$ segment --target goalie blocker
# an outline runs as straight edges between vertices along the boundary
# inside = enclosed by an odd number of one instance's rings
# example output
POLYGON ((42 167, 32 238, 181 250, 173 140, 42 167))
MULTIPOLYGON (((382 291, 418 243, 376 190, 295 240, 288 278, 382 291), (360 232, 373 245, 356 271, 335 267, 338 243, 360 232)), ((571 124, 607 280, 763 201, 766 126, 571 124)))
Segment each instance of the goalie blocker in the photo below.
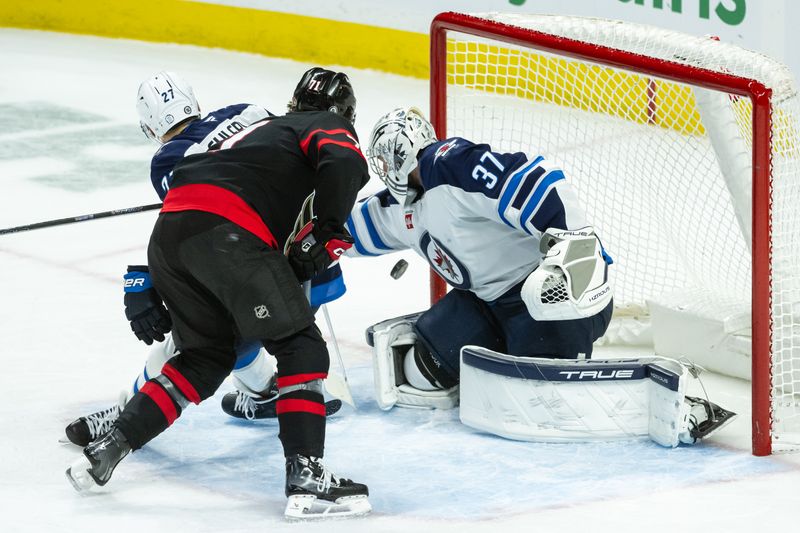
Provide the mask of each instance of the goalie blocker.
POLYGON ((465 346, 461 351, 460 419, 465 425, 511 439, 534 441, 560 441, 609 440, 648 437, 662 446, 674 447, 681 443, 692 444, 718 430, 734 418, 735 414, 706 400, 685 395, 689 373, 686 366, 674 360, 657 357, 633 359, 587 360, 562 360, 511 356, 475 346, 465 346))

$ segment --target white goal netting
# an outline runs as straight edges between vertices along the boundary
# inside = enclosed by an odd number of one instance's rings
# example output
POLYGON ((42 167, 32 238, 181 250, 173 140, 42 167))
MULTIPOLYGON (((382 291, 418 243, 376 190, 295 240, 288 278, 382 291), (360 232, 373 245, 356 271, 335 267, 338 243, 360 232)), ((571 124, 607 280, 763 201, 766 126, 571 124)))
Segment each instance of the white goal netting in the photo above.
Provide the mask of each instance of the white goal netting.
MULTIPOLYGON (((607 251, 614 258, 615 316, 649 317, 654 304, 671 314, 688 312, 687 329, 698 330, 699 320, 719 321, 721 332, 739 342, 737 350, 750 353, 753 306, 753 219, 761 216, 772 228, 767 254, 755 250, 768 261, 768 276, 754 282, 757 290, 769 291, 769 352, 769 403, 772 451, 800 448, 800 128, 797 90, 788 68, 770 58, 722 42, 629 23, 572 17, 487 14, 474 17, 647 57, 640 65, 608 66, 608 59, 577 58, 567 42, 564 51, 542 51, 538 44, 509 44, 501 32, 496 38, 449 30, 443 55, 446 62, 446 136, 456 135, 491 144, 496 150, 541 154, 560 165, 580 196, 607 251), (772 90, 769 174, 771 193, 753 205, 753 103, 750 97, 698 87, 698 69, 755 80, 772 90), (670 80, 648 74, 647 61, 656 59, 674 66, 670 80)), ((714 353, 724 369, 728 352, 714 353)), ((679 339, 681 330, 669 333, 679 339)))

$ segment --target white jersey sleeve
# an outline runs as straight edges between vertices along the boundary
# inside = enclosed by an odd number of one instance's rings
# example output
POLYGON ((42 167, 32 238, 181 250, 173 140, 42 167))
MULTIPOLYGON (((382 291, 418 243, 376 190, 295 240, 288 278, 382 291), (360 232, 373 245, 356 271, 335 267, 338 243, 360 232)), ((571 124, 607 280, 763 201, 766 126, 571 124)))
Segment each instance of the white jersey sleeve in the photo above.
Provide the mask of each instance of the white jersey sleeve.
POLYGON ((403 219, 402 208, 386 189, 356 203, 346 223, 347 228, 354 240, 354 245, 345 254, 349 256, 376 256, 410 248, 413 243, 407 242, 409 235, 402 223, 403 219))

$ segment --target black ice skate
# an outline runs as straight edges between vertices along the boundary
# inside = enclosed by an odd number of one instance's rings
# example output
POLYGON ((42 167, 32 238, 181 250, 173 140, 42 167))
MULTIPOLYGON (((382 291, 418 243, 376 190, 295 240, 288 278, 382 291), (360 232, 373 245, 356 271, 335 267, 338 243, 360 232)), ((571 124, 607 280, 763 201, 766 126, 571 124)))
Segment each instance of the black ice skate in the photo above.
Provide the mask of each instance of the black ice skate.
POLYGON ((77 419, 68 425, 65 429, 66 438, 74 444, 85 447, 90 443, 109 431, 120 414, 121 410, 117 404, 109 408, 77 419))
POLYGON ((285 489, 288 501, 285 513, 286 519, 299 520, 352 517, 365 515, 371 511, 371 506, 368 500, 368 488, 365 484, 356 483, 351 480, 337 477, 327 470, 319 459, 300 455, 294 455, 286 458, 286 485, 285 489))
POLYGON ((715 404, 701 398, 686 396, 685 401, 691 405, 688 420, 688 428, 690 436, 695 442, 709 436, 729 423, 736 417, 736 413, 727 410, 715 404))
POLYGON ((83 457, 71 465, 66 471, 67 477, 77 491, 81 492, 97 486, 102 486, 107 483, 118 463, 131 452, 131 448, 126 438, 119 429, 114 428, 97 440, 89 444, 83 451, 83 457))
MULTIPOLYGON (((256 397, 241 391, 230 392, 224 395, 221 404, 222 410, 227 414, 236 418, 251 420, 277 418, 276 405, 276 401, 278 397, 278 390, 276 381, 272 379, 270 385, 265 396, 261 397, 256 397)), ((340 410, 342 403, 339 399, 333 399, 325 402, 325 408, 326 416, 331 416, 340 410)))

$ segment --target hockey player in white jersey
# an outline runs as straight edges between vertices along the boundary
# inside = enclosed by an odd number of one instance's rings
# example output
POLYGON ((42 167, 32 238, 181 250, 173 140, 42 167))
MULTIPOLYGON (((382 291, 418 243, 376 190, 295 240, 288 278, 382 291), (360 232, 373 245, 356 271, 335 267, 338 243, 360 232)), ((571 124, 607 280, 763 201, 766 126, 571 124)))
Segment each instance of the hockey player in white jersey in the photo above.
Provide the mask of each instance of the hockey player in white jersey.
MULTIPOLYGON (((371 256, 412 248, 454 289, 421 314, 383 321, 369 329, 367 336, 374 348, 376 396, 380 407, 387 409, 394 405, 447 408, 457 405, 463 347, 473 345, 499 357, 474 356, 482 361, 479 371, 485 383, 495 382, 503 389, 508 376, 520 377, 521 361, 529 359, 577 361, 591 359, 593 342, 605 333, 611 318, 613 304, 608 272, 612 262, 562 170, 540 155, 496 152, 489 146, 458 137, 438 141, 431 125, 416 108, 398 108, 383 116, 374 127, 366 151, 371 168, 388 188, 358 203, 353 210, 347 225, 356 242, 346 255, 371 256)), ((681 417, 693 411, 695 427, 702 425, 705 432, 686 433, 685 442, 704 436, 734 415, 702 399, 687 404, 681 417), (708 420, 721 422, 711 428, 708 420)), ((528 428, 513 432, 500 427, 517 407, 511 399, 506 405, 480 415, 491 420, 480 427, 504 436, 526 439, 528 428)), ((669 430, 663 440, 674 446, 677 436, 669 430)), ((593 375, 569 370, 561 374, 583 378, 593 375)), ((625 378, 634 373, 626 371, 615 374, 625 378)))
MULTIPOLYGON (((147 137, 161 145, 151 160, 151 182, 160 199, 164 199, 170 187, 173 169, 185 157, 206 151, 213 145, 256 123, 274 115, 262 107, 244 103, 227 106, 202 116, 193 88, 175 72, 162 71, 142 82, 138 90, 137 105, 141 129, 147 137)), ((67 426, 65 431, 68 441, 83 447, 109 429, 128 400, 150 379, 159 375, 163 364, 178 353, 170 334, 171 324, 168 312, 152 289, 146 266, 130 266, 125 276, 125 295, 126 315, 136 336, 148 345, 152 345, 143 370, 130 387, 122 391, 117 403, 108 408, 77 419, 67 426)), ((277 393, 274 363, 258 341, 237 345, 237 361, 231 376, 236 392, 224 395, 222 409, 231 416, 250 419, 274 418, 277 393)), ((304 72, 288 107, 318 108, 327 109, 336 104, 326 92, 336 73, 317 67, 304 72), (313 90, 308 89, 310 80, 316 83, 313 90)), ((340 268, 336 265, 312 280, 311 297, 314 308, 340 296, 345 291, 340 268)), ((341 401, 333 399, 326 402, 326 415, 334 414, 341 406, 341 401)))

